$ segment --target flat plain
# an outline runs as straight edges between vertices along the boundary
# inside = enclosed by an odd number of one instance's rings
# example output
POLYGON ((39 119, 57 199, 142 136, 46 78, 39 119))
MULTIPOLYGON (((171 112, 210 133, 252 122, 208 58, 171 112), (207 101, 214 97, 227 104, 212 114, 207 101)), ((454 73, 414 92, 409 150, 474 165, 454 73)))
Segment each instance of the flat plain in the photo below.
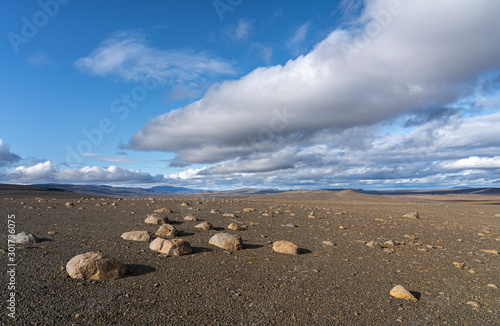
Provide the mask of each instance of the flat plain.
POLYGON ((493 196, 389 196, 361 194, 354 191, 295 191, 278 194, 242 196, 193 196, 182 198, 114 198, 92 197, 63 191, 57 192, 28 188, 21 190, 16 188, 0 191, 2 278, 7 279, 7 215, 15 214, 16 233, 25 231, 42 239, 39 243, 16 247, 16 320, 9 318, 5 303, 8 297, 6 289, 1 292, 2 306, 0 324, 31 325, 445 325, 500 325, 500 255, 494 253, 500 249, 500 198, 493 196), (148 231, 153 237, 159 226, 143 223, 146 216, 161 208, 169 208, 168 219, 181 233, 177 237, 191 243, 193 254, 169 258, 149 249, 148 242, 126 241, 119 236, 127 231, 148 231), (71 279, 65 269, 66 263, 75 255, 98 250, 127 264, 127 274, 122 279, 103 281, 71 279), (210 237, 220 231, 239 235, 244 243, 243 250, 227 251, 208 244, 210 237), (290 255, 273 252, 271 243, 285 239, 300 247, 300 255, 290 255), (396 285, 402 285, 418 298, 417 302, 392 297, 389 292, 396 285), (211 222, 215 230, 200 230, 193 227, 201 221, 211 222), (237 223, 243 231, 227 230, 229 223, 237 223), (200 221, 184 221, 186 215, 195 215, 200 221), (381 249, 367 246, 369 241, 379 242, 381 249), (417 211, 420 218, 403 217, 417 211))

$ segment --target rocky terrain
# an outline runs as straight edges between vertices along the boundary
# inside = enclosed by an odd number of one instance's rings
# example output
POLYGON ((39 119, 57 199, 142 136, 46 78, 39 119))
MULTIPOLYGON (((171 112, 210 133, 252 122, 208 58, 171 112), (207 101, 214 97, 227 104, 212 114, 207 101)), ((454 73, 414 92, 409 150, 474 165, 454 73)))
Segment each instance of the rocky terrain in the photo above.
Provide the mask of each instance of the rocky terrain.
POLYGON ((499 198, 393 196, 362 194, 350 190, 339 192, 301 191, 278 194, 222 197, 122 199, 118 198, 85 197, 66 191, 52 192, 39 187, 23 190, 15 188, 0 192, 1 223, 0 268, 3 280, 1 325, 452 325, 500 325, 500 213, 499 198), (73 279, 69 275, 65 266, 74 257, 89 252, 99 252, 126 264, 125 276, 114 280, 73 279), (147 216, 162 208, 169 222, 178 232, 173 238, 185 240, 192 247, 189 254, 168 256, 149 247, 160 225, 144 223, 147 216), (15 289, 15 319, 9 318, 6 301, 10 298, 7 236, 10 228, 7 216, 15 215, 15 233, 34 234, 39 242, 16 246, 15 289), (213 236, 223 232, 241 237, 243 250, 225 250, 209 243, 213 236), (290 254, 273 251, 273 245, 282 239, 296 245, 298 253, 288 248, 290 254), (407 289, 415 299, 402 299, 389 294, 398 284, 407 289), (123 234, 132 231, 147 231, 150 241, 133 241, 123 234))

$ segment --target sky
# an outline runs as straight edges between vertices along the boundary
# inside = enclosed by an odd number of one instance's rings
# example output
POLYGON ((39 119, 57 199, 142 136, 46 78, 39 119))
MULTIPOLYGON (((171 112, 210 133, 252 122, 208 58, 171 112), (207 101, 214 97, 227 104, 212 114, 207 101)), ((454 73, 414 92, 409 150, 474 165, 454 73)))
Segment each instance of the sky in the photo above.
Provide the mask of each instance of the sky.
POLYGON ((150 187, 164 185, 210 190, 245 188, 304 189, 344 188, 397 189, 471 187, 500 187, 500 1, 488 0, 378 0, 354 1, 232 0, 111 1, 42 0, 5 2, 0 18, 0 56, 0 182, 21 184, 68 183, 150 187))

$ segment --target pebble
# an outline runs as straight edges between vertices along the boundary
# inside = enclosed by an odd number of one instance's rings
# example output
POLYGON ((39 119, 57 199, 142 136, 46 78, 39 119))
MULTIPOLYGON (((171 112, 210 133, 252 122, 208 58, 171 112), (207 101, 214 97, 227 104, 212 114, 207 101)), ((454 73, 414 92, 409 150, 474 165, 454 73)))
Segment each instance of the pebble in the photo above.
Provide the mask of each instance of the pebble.
POLYGON ((498 255, 500 253, 496 250, 482 249, 480 251, 485 253, 489 253, 498 255))
POLYGON ((273 251, 274 251, 278 253, 288 254, 297 255, 299 254, 299 247, 296 245, 288 241, 282 240, 273 243, 273 251))
POLYGON ((405 299, 413 301, 418 301, 417 298, 401 285, 397 285, 390 291, 390 295, 395 297, 398 298, 405 299))
POLYGON ((498 289, 498 287, 494 284, 493 283, 490 283, 486 285, 491 288, 498 289))
POLYGON ((121 235, 121 238, 125 240, 139 241, 143 241, 145 242, 150 240, 150 236, 148 232, 146 231, 128 231, 130 232, 126 232, 121 235))
POLYGON ((160 213, 172 213, 172 210, 168 208, 161 208, 156 210, 153 212, 160 213))
POLYGON ((420 217, 418 212, 412 212, 408 213, 404 215, 403 216, 403 217, 410 218, 414 218, 418 219, 420 217))
POLYGON ((196 216, 192 215, 188 215, 184 217, 184 220, 189 221, 198 221, 198 218, 196 216))
POLYGON ((16 244, 25 245, 29 244, 36 243, 38 242, 38 238, 32 234, 27 234, 26 232, 22 232, 15 235, 15 242, 16 244))
POLYGON ((471 307, 479 308, 481 307, 480 304, 474 301, 467 301, 466 304, 473 306, 471 307))
POLYGON ((367 242, 366 245, 367 246, 368 246, 375 249, 382 249, 382 248, 381 244, 372 240, 372 241, 367 242))
POLYGON ((243 211, 246 212, 254 212, 257 210, 254 208, 244 208, 243 211))
POLYGON ((322 241, 323 244, 329 246, 334 246, 334 243, 331 241, 322 241))
POLYGON ((457 268, 462 269, 464 268, 464 264, 462 263, 457 262, 453 262, 453 263, 457 268))
POLYGON ((242 231, 242 229, 239 225, 235 223, 231 223, 227 228, 235 231, 242 231))
POLYGON ((204 230, 211 230, 213 229, 213 225, 211 223, 207 222, 202 222, 202 223, 195 225, 195 229, 196 228, 204 230))

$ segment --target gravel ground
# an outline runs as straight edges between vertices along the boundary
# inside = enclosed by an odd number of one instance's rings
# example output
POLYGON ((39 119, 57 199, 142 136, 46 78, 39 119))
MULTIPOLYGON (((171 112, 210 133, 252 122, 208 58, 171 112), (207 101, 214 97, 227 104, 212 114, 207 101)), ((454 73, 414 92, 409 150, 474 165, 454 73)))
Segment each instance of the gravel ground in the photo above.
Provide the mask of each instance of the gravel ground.
POLYGON ((2 262, 0 269, 3 280, 1 325, 453 325, 500 325, 500 256, 480 250, 500 250, 500 210, 500 206, 402 197, 369 196, 347 191, 342 193, 300 192, 292 196, 276 195, 222 198, 144 199, 86 198, 69 192, 0 192, 2 262), (148 243, 122 240, 119 236, 126 231, 147 230, 152 236, 159 227, 143 223, 146 215, 161 207, 170 208, 169 219, 194 249, 193 254, 179 257, 164 257, 148 249, 148 243), (125 278, 110 281, 72 280, 64 269, 66 264, 73 256, 90 251, 99 251, 128 264, 125 278), (9 318, 7 309, 8 289, 8 216, 15 214, 15 231, 32 233, 43 240, 33 245, 16 247, 15 289, 16 319, 9 318), (235 252, 228 252, 208 244, 211 235, 224 231, 242 236, 245 249, 235 252), (272 252, 272 241, 287 240, 301 247, 301 255, 285 255, 272 252), (399 283, 419 297, 418 303, 391 297, 388 292, 399 283), (204 231, 193 227, 199 222, 182 220, 189 213, 215 225, 216 230, 204 231), (381 243, 392 239, 397 245, 374 249, 364 244, 371 240, 381 243), (239 232, 226 229, 232 221, 245 229, 239 232), (403 214, 418 211, 420 218, 404 218, 403 214), (246 207, 256 208, 256 212, 243 212, 246 207), (225 212, 235 213, 236 217, 223 217, 225 212), (452 262, 464 263, 462 270, 452 262), (74 203, 73 207, 65 207, 66 202, 74 203), (331 241, 335 246, 327 245, 322 241, 331 241), (220 214, 209 213, 213 209, 219 210, 220 214), (191 206, 180 206, 187 201, 191 206), (308 217, 313 210, 315 218, 308 217), (290 223, 297 227, 283 226, 290 223))

